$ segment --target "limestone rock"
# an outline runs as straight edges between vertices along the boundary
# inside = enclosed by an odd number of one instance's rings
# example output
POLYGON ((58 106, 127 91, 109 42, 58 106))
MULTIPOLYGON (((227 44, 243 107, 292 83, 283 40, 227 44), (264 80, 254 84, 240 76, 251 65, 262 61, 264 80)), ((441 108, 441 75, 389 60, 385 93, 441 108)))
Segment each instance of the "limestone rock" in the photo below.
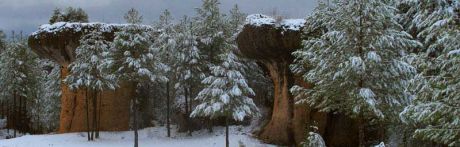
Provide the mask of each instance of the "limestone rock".
POLYGON ((328 146, 356 146, 357 134, 356 124, 350 119, 339 114, 335 115, 331 114, 317 112, 306 106, 301 106, 295 105, 293 97, 288 89, 295 84, 301 85, 308 88, 310 85, 304 82, 290 72, 289 66, 293 61, 292 52, 302 47, 302 35, 301 31, 305 21, 300 19, 278 20, 259 14, 249 15, 243 29, 238 35, 236 40, 239 48, 239 54, 249 58, 256 59, 268 72, 274 84, 274 105, 271 119, 259 134, 259 138, 269 143, 273 143, 283 145, 289 145, 298 144, 304 140, 305 131, 308 124, 316 121, 319 128, 320 133, 325 139, 328 146))
MULTIPOLYGON (((60 22, 53 24, 47 24, 40 26, 39 30, 31 34, 28 41, 29 45, 39 56, 53 60, 61 65, 61 79, 63 79, 67 76, 69 72, 67 68, 70 63, 75 60, 75 50, 79 44, 80 37, 94 30, 102 32, 105 37, 108 41, 113 41, 115 32, 120 31, 127 24, 82 23, 73 23, 60 22)), ((129 129, 130 111, 130 102, 135 90, 130 84, 121 84, 119 88, 115 91, 103 91, 102 94, 101 119, 100 126, 102 131, 121 131, 129 129)), ((85 90, 79 89, 75 91, 70 90, 66 84, 61 84, 62 86, 61 106, 60 125, 59 132, 63 133, 67 132, 86 131, 86 115, 85 90)), ((152 30, 152 27, 140 25, 140 27, 148 31, 152 30)), ((89 118, 92 119, 92 105, 90 102, 90 114, 89 118)))

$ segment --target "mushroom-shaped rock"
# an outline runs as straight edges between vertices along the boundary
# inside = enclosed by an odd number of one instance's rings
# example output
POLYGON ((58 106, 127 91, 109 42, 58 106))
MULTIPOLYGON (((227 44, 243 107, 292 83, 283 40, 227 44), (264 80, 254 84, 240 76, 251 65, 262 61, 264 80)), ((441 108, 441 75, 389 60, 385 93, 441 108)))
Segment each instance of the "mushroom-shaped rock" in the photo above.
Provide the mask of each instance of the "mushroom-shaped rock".
POLYGON ((267 70, 274 84, 274 104, 271 118, 267 125, 259 133, 259 137, 266 142, 284 145, 298 144, 304 140, 308 123, 316 122, 320 132, 325 139, 328 146, 332 146, 337 145, 341 146, 356 145, 354 140, 345 135, 340 141, 341 136, 333 136, 338 131, 343 131, 351 133, 357 129, 349 129, 354 127, 353 123, 349 123, 351 120, 341 115, 332 115, 325 113, 319 113, 305 106, 298 106, 294 104, 294 100, 289 89, 294 84, 298 84, 308 88, 309 85, 291 73, 289 66, 293 60, 291 53, 297 49, 302 48, 302 35, 301 31, 306 22, 302 19, 293 19, 277 20, 265 15, 257 14, 247 16, 244 27, 237 37, 237 42, 240 54, 246 57, 257 60, 267 70), (336 130, 331 130, 328 128, 339 128, 336 130), (338 123, 342 123, 345 125, 337 126, 338 123), (343 128, 348 126, 352 126, 349 128, 343 128))
MULTIPOLYGON (((39 56, 53 60, 61 65, 61 79, 64 79, 69 73, 68 65, 75 60, 75 50, 79 45, 80 37, 92 31, 100 31, 108 41, 113 41, 115 32, 120 31, 126 24, 83 23, 73 23, 59 22, 54 24, 47 24, 40 26, 39 30, 33 33, 29 37, 29 45, 39 56)), ((122 83, 118 89, 114 91, 103 91, 100 96, 99 100, 97 103, 98 107, 96 111, 89 107, 90 121, 91 122, 93 112, 98 111, 98 115, 100 121, 98 125, 102 131, 121 131, 129 129, 130 107, 130 101, 135 91, 134 87, 130 86, 131 84, 122 83)), ((68 132, 87 131, 86 120, 86 111, 85 94, 87 91, 80 89, 72 91, 64 82, 61 88, 62 89, 61 104, 60 125, 59 132, 63 133, 68 132)), ((152 28, 145 26, 139 26, 149 32, 152 28)), ((91 100, 89 105, 92 106, 91 100)))

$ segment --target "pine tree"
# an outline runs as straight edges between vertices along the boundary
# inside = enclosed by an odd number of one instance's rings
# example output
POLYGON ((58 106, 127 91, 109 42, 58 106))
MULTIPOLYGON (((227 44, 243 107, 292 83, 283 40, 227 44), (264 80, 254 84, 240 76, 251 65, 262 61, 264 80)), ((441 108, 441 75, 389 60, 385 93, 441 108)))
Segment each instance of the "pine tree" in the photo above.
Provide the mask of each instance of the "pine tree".
POLYGON ((65 9, 64 12, 61 12, 61 9, 57 8, 56 7, 53 11, 53 13, 49 21, 50 25, 51 24, 58 22, 80 22, 80 23, 84 22, 88 22, 88 16, 85 11, 81 8, 77 8, 69 7, 65 9))
MULTIPOLYGON (((195 24, 185 17, 178 26, 177 31, 176 40, 177 44, 174 58, 177 60, 173 66, 175 70, 176 74, 174 88, 176 92, 176 96, 180 99, 184 99, 185 104, 183 104, 185 112, 186 118, 187 124, 189 120, 188 117, 191 111, 191 107, 190 104, 192 100, 194 88, 198 88, 202 85, 198 84, 205 76, 204 71, 206 67, 208 62, 203 58, 203 56, 198 48, 198 43, 196 33, 195 24)), ((191 134, 191 129, 187 126, 190 136, 191 134)))
POLYGON ((76 52, 76 60, 69 65, 70 70, 69 74, 64 81, 68 84, 71 89, 75 89, 82 88, 86 89, 86 102, 87 120, 88 134, 88 140, 94 140, 95 135, 97 126, 97 95, 102 91, 106 89, 114 90, 117 85, 115 77, 109 73, 104 60, 107 57, 104 57, 109 48, 109 43, 105 39, 101 32, 93 31, 88 34, 83 36, 80 41, 80 46, 77 47, 76 52), (88 100, 90 98, 92 99, 93 109, 93 119, 91 128, 89 125, 89 108, 89 104, 88 100))
POLYGON ((235 38, 239 30, 242 29, 243 25, 245 21, 246 17, 247 14, 241 12, 238 6, 239 5, 234 5, 234 7, 230 10, 229 14, 230 14, 227 19, 227 26, 226 24, 227 29, 226 30, 227 38, 231 38, 232 41, 236 40, 235 38))
POLYGON ((143 17, 143 16, 139 14, 139 13, 136 9, 132 8, 124 15, 124 19, 125 19, 127 23, 134 24, 138 24, 142 23, 143 17))
POLYGON ((191 117, 209 117, 213 118, 222 117, 226 117, 226 146, 229 146, 228 134, 229 136, 228 123, 229 119, 240 121, 244 120, 245 117, 257 116, 259 111, 257 107, 249 96, 254 96, 255 94, 252 89, 248 86, 247 81, 240 71, 243 71, 243 65, 239 62, 237 57, 232 53, 228 53, 220 56, 225 61, 219 66, 214 66, 210 68, 212 75, 204 79, 202 82, 206 87, 200 91, 196 99, 201 103, 191 112, 191 117))
POLYGON ((315 84, 312 89, 305 89, 299 86, 294 86, 291 90, 300 102, 305 102, 320 111, 331 112, 340 112, 357 119, 359 124, 359 140, 360 146, 365 146, 365 130, 364 125, 367 120, 373 120, 382 121, 395 119, 398 111, 408 99, 405 90, 407 83, 415 73, 415 68, 402 60, 406 50, 419 46, 418 42, 411 39, 410 35, 401 30, 401 26, 396 22, 394 8, 384 1, 374 0, 354 0, 350 1, 341 0, 332 2, 334 6, 341 6, 330 10, 333 17, 316 18, 320 20, 330 20, 326 27, 326 32, 319 37, 304 41, 305 48, 294 53, 297 60, 295 67, 306 67, 311 66, 311 70, 294 70, 295 73, 300 71, 305 81, 315 84))
POLYGON ((57 129, 59 125, 60 106, 61 90, 61 79, 60 74, 61 70, 59 65, 48 60, 39 60, 41 72, 39 86, 37 90, 37 95, 36 99, 32 102, 31 107, 30 114, 35 117, 31 118, 31 126, 35 131, 40 132, 51 132, 57 129))
POLYGON ((153 47, 155 47, 159 52, 159 57, 161 57, 162 62, 172 68, 174 70, 169 70, 166 74, 169 80, 166 84, 166 108, 167 106, 166 115, 166 120, 167 136, 170 137, 170 128, 171 96, 171 91, 172 87, 171 87, 170 83, 175 81, 175 75, 176 75, 175 71, 177 64, 176 65, 177 60, 174 55, 176 54, 176 38, 177 34, 173 22, 174 21, 169 11, 165 10, 161 16, 158 23, 156 24, 155 29, 161 31, 157 38, 155 38, 153 47))
POLYGON ((458 88, 460 79, 456 76, 460 70, 460 58, 459 54, 460 44, 460 5, 459 1, 449 1, 439 0, 435 1, 421 0, 415 1, 403 1, 412 6, 407 12, 406 16, 414 16, 405 18, 410 27, 407 29, 413 29, 418 38, 424 43, 424 47, 419 52, 415 62, 420 68, 420 72, 411 83, 411 87, 416 94, 414 99, 411 105, 407 106, 401 114, 401 118, 405 123, 415 127, 414 137, 452 146, 456 146, 460 145, 460 136, 458 116, 460 111, 460 104, 458 103, 460 95, 458 88))
MULTIPOLYGON (((135 9, 131 9, 125 16, 126 21, 131 24, 124 27, 120 32, 116 32, 112 46, 113 50, 110 51, 108 61, 110 67, 120 80, 133 83, 133 87, 139 87, 139 83, 146 81, 167 81, 168 79, 163 75, 161 73, 169 68, 158 60, 160 59, 155 57, 159 51, 151 44, 151 32, 147 32, 138 25, 142 20, 142 18, 135 9)), ((133 98, 133 125, 135 138, 134 139, 134 146, 138 147, 138 119, 137 121, 138 105, 137 96, 138 91, 136 89, 136 94, 133 98)))
POLYGON ((63 16, 60 9, 59 8, 55 8, 53 11, 53 13, 49 21, 50 24, 53 24, 54 23, 63 21, 63 16))
POLYGON ((225 28, 224 19, 224 15, 220 13, 219 4, 218 0, 203 0, 203 3, 201 7, 196 9, 198 16, 194 19, 197 21, 196 28, 196 32, 199 42, 199 47, 198 47, 203 55, 204 59, 209 62, 209 67, 219 63, 216 62, 219 60, 213 57, 223 53, 224 48, 226 41, 224 32, 225 28))
POLYGON ((85 11, 81 8, 76 8, 68 7, 65 11, 63 16, 64 21, 69 22, 88 22, 88 16, 85 11))
POLYGON ((35 98, 35 91, 38 86, 38 75, 37 71, 38 64, 36 61, 37 56, 31 52, 26 43, 26 40, 21 40, 10 43, 8 43, 5 51, 1 53, 0 64, 0 70, 0 82, 3 92, 3 100, 11 101, 13 102, 12 111, 13 115, 8 117, 9 120, 8 123, 11 123, 14 130, 14 138, 17 135, 16 130, 24 131, 25 126, 24 119, 27 114, 24 110, 26 101, 35 98))
POLYGON ((0 53, 1 53, 5 50, 6 46, 7 43, 5 39, 6 39, 6 35, 4 34, 3 30, 0 30, 0 53))

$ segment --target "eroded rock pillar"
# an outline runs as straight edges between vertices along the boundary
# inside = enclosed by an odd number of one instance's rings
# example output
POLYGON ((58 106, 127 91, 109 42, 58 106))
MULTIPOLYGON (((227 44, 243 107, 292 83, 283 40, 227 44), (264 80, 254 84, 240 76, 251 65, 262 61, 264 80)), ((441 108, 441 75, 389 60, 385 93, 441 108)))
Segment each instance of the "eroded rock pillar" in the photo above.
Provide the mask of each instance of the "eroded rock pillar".
POLYGON ((288 145, 293 143, 295 141, 293 131, 294 102, 293 98, 289 91, 290 84, 292 83, 292 75, 289 70, 289 62, 283 61, 268 61, 263 63, 267 68, 269 70, 270 76, 274 84, 274 102, 272 114, 271 119, 261 132, 260 138, 269 143, 272 143, 288 145))
MULTIPOLYGON (((100 108, 98 101, 98 106, 97 113, 99 113, 99 109, 101 109, 100 116, 100 131, 122 131, 129 130, 130 110, 130 102, 134 89, 130 84, 121 84, 119 88, 114 91, 108 90, 102 92, 100 100, 102 100, 100 108)), ((62 88, 61 103, 61 109, 59 133, 74 132, 79 132, 87 130, 87 118, 86 111, 85 90, 79 89, 72 91, 67 85, 63 83, 61 87, 62 88)), ((68 74, 68 69, 64 65, 61 69, 61 79, 64 79, 68 74)), ((93 114, 92 102, 90 99, 89 104, 89 121, 92 122, 93 114)))

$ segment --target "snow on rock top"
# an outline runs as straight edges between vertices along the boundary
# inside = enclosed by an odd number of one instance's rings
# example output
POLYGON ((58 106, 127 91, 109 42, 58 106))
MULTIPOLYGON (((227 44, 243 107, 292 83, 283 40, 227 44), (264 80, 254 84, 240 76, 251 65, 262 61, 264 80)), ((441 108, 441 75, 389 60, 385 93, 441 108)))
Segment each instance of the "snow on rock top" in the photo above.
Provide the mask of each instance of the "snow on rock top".
POLYGON ((305 25, 306 21, 303 19, 285 19, 278 22, 273 18, 269 16, 261 14, 251 14, 253 15, 248 15, 246 19, 246 23, 245 24, 259 27, 265 25, 274 26, 282 28, 285 30, 289 30, 298 31, 305 25))
POLYGON ((275 19, 269 16, 264 15, 260 14, 251 14, 253 15, 248 15, 246 19, 246 24, 252 25, 255 26, 270 25, 274 25, 276 21, 275 20, 275 19))
POLYGON ((306 23, 305 19, 284 19, 286 20, 282 20, 281 25, 284 29, 292 30, 297 31, 299 31, 303 26, 304 28, 305 23, 306 23))
MULTIPOLYGON (((80 23, 60 22, 56 22, 58 23, 50 24, 44 24, 40 26, 38 31, 32 33, 31 35, 34 36, 41 33, 54 33, 69 29, 71 29, 76 32, 78 32, 84 30, 83 28, 97 28, 102 32, 111 32, 115 30, 126 26, 130 24, 115 24, 97 23, 99 22, 91 23, 80 23)), ((147 29, 151 29, 151 27, 146 25, 139 25, 139 26, 147 29)))

